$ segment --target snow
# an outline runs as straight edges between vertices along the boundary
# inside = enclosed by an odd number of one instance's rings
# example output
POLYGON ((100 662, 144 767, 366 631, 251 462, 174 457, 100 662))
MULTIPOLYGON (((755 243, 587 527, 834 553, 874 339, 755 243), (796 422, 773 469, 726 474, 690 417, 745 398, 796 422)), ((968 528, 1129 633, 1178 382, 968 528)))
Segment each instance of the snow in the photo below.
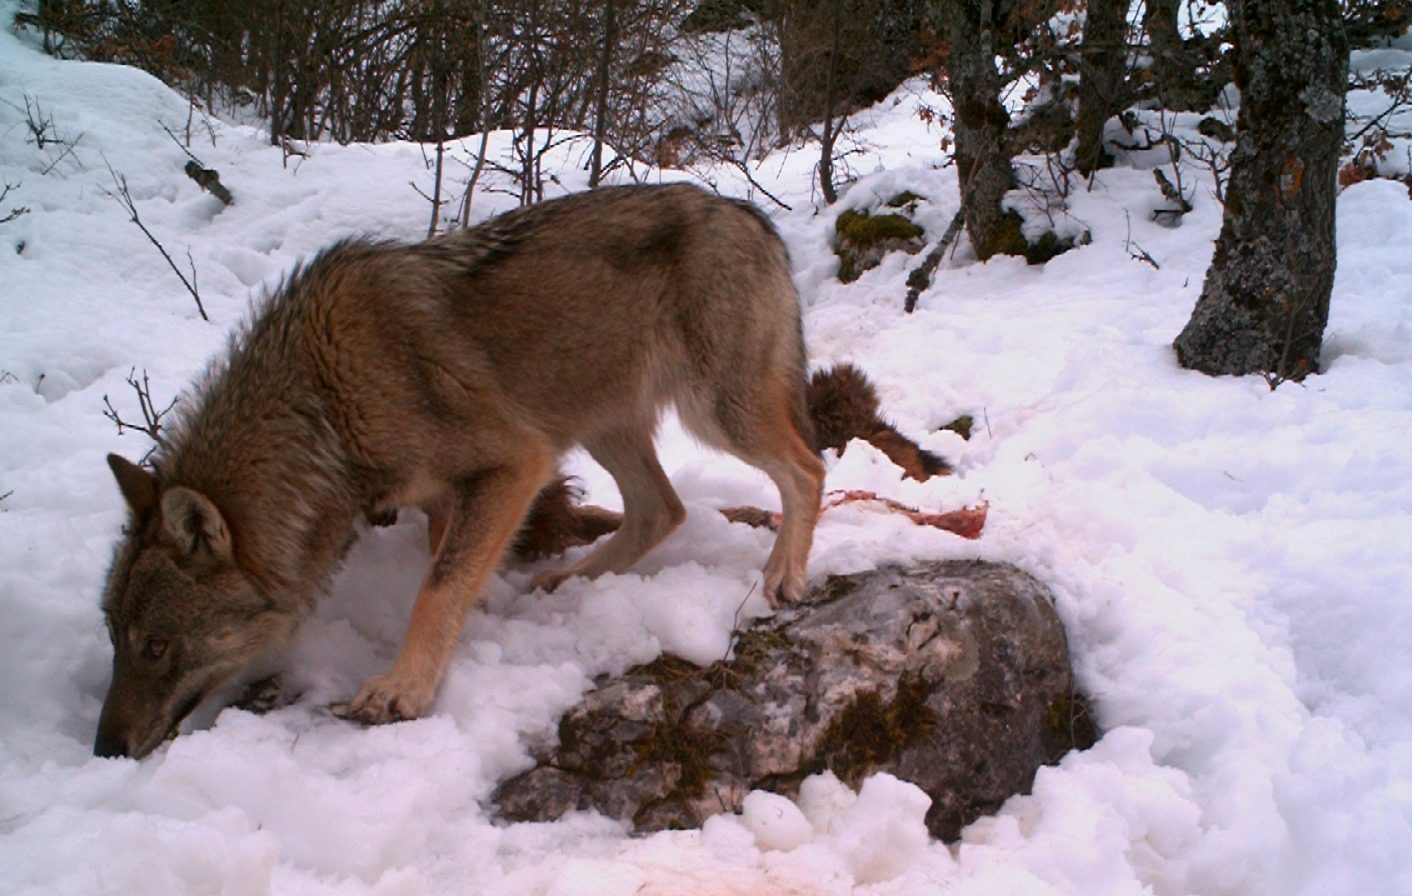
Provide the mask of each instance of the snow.
MULTIPOLYGON (((197 117, 192 148, 237 196, 227 209, 180 174, 186 154, 162 129, 185 130, 185 100, 135 69, 48 59, 5 29, 0 42, 0 178, 15 186, 0 210, 31 209, 0 229, 0 571, 0 887, 9 894, 633 894, 1254 894, 1412 894, 1412 450, 1412 207, 1403 184, 1379 179, 1350 186, 1338 203, 1339 265, 1321 375, 1271 391, 1260 377, 1213 379, 1177 368, 1170 346, 1197 298, 1221 216, 1205 170, 1187 169, 1196 207, 1175 229, 1152 222, 1161 152, 1134 153, 1070 196, 1070 213, 1092 231, 1093 243, 1036 268, 1015 260, 948 259, 912 316, 900 312, 909 261, 894 257, 850 286, 836 283, 828 233, 842 208, 875 206, 904 187, 926 198, 919 213, 934 239, 957 209, 955 169, 941 166, 941 130, 917 115, 945 101, 913 83, 857 121, 856 182, 834 209, 813 206, 808 148, 768 157, 751 174, 792 209, 777 208, 732 169, 705 172, 725 192, 754 198, 773 215, 792 251, 814 363, 852 360, 869 371, 898 427, 959 464, 958 476, 917 485, 861 442, 830 458, 829 488, 864 488, 931 511, 989 501, 987 531, 972 543, 860 504, 829 510, 819 526, 810 575, 860 570, 884 561, 978 556, 1020 564, 1054 588, 1081 678, 1106 732, 1096 747, 1040 772, 1033 788, 946 845, 925 836, 926 797, 912 784, 877 774, 855 793, 828 774, 807 780, 797 799, 752 793, 739 816, 713 818, 700 830, 630 838, 620 824, 586 812, 544 825, 496 822, 485 802, 597 676, 671 652, 705 663, 726 653, 733 624, 768 611, 756 585, 772 536, 725 521, 711 508, 778 501, 764 477, 666 427, 660 448, 691 518, 631 574, 567 582, 551 596, 528 591, 536 567, 506 566, 471 618, 428 718, 370 730, 345 724, 324 709, 391 662, 425 561, 422 519, 363 533, 324 603, 284 659, 301 699, 264 716, 203 706, 184 734, 144 761, 94 759, 90 748, 111 660, 97 599, 124 511, 102 455, 141 456, 146 437, 119 433, 102 414, 105 395, 127 419, 138 416, 128 371, 145 370, 158 400, 173 398, 222 347, 252 298, 320 246, 354 232, 414 239, 427 230, 429 174, 417 145, 317 146, 289 159, 254 129, 197 117), (188 250, 211 323, 113 198, 109 166, 126 178, 143 220, 186 271, 188 250), (37 101, 67 145, 29 140, 24 100, 37 101), (977 420, 971 441, 937 428, 965 412, 977 420)), ((551 162, 560 191, 583 188, 582 144, 567 144, 551 162)), ((606 475, 578 455, 569 464, 599 504, 618 500, 606 475)), ((514 204, 493 177, 474 201, 476 219, 514 204)))

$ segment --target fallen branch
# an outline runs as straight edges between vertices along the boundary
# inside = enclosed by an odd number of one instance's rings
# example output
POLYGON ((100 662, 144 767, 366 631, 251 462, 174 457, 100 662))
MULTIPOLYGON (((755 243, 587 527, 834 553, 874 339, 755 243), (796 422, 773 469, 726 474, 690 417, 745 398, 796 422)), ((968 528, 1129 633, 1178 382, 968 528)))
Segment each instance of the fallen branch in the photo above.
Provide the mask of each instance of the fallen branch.
POLYGON ((233 201, 233 197, 229 190, 221 183, 218 172, 213 169, 203 167, 199 162, 193 160, 187 162, 183 169, 187 175, 201 187, 221 201, 223 205, 229 206, 233 201))
POLYGON ((908 289, 904 305, 904 311, 909 314, 914 311, 921 292, 930 287, 932 276, 950 246, 961 231, 964 220, 962 211, 958 210, 938 244, 928 254, 921 265, 910 273, 907 280, 908 289))
POLYGON ((1151 265, 1155 269, 1160 270, 1160 264, 1144 249, 1131 239, 1131 224, 1130 217, 1125 209, 1125 219, 1127 223, 1127 232, 1125 238, 1125 248, 1131 258, 1151 265), (1137 251, 1133 251, 1134 246, 1137 251))

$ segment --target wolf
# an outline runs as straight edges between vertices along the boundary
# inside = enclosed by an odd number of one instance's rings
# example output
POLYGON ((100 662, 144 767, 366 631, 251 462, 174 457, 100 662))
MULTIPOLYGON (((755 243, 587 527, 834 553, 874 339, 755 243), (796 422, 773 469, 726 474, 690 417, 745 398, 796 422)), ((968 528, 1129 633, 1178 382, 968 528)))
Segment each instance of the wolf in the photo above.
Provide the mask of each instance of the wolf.
POLYGON ((605 187, 513 211, 478 226, 416 243, 346 239, 301 265, 259 305, 195 388, 146 469, 113 454, 107 459, 130 512, 101 601, 114 650, 112 677, 93 747, 97 756, 146 756, 213 690, 293 635, 351 545, 360 519, 385 519, 402 506, 426 511, 432 557, 393 667, 363 684, 342 713, 368 725, 418 717, 428 709, 466 615, 567 449, 579 444, 614 477, 625 507, 621 526, 579 562, 541 575, 534 584, 551 588, 566 578, 626 570, 684 521, 684 510, 654 451, 659 414, 670 404, 694 436, 764 471, 780 491, 783 523, 763 571, 764 594, 775 607, 802 596, 824 473, 805 406, 805 347, 787 250, 768 218, 753 206, 686 185, 605 187))

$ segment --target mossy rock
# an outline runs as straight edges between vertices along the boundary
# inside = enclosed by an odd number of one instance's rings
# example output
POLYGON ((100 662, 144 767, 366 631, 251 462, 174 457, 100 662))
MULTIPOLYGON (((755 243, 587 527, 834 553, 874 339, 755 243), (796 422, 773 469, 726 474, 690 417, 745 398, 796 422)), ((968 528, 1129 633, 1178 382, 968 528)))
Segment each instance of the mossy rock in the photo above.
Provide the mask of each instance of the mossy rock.
POLYGON ((834 249, 840 260, 839 279, 845 283, 854 282, 865 271, 876 267, 889 252, 900 251, 915 254, 924 247, 924 230, 904 214, 891 213, 874 215, 865 210, 848 210, 840 214, 835 225, 834 249))
POLYGON ((616 677, 605 676, 560 722, 557 742, 535 747, 535 767, 501 784, 491 799, 508 821, 543 821, 588 808, 630 822, 637 832, 699 826, 713 813, 739 810, 751 790, 765 789, 793 797, 807 777, 829 770, 852 788, 880 770, 914 783, 933 799, 925 820, 933 836, 953 840, 965 825, 998 809, 1012 794, 1027 792, 1039 767, 1093 744, 1099 735, 1087 700, 1075 688, 1064 631, 1048 589, 1015 567, 978 561, 945 561, 830 577, 812 589, 806 600, 738 633, 733 656, 703 668, 666 656, 616 677))
POLYGON ((964 440, 970 440, 974 424, 974 419, 972 415, 968 414, 963 414, 952 421, 940 427, 940 431, 951 431, 956 433, 964 440))
POLYGON ((977 255, 984 261, 998 254, 1023 257, 1031 265, 1042 264, 1063 253, 1091 241, 1091 234, 1086 230, 1078 235, 1060 238, 1054 231, 1046 231, 1035 241, 1029 240, 1023 233, 1025 221, 1020 214, 1012 210, 1007 212, 1000 218, 987 239, 983 240, 984 246, 977 246, 977 255))
POLYGON ((1236 136, 1235 128, 1219 118, 1212 116, 1208 116, 1199 121, 1197 131, 1204 136, 1228 143, 1234 141, 1236 136))
POLYGON ((888 208, 900 209, 909 216, 915 215, 918 203, 926 198, 911 191, 904 191, 895 195, 885 203, 888 208))

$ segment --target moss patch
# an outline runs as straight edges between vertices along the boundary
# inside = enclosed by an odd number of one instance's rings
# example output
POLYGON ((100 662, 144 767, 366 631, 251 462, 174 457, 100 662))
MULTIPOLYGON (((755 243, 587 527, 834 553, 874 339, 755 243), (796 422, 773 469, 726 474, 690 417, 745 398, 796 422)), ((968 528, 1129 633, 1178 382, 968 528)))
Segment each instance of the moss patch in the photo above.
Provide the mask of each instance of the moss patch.
POLYGON ((835 225, 834 249, 840 260, 839 280, 846 283, 854 281, 865 271, 876 266, 887 253, 893 251, 905 251, 912 255, 923 247, 924 230, 903 214, 883 214, 875 215, 859 210, 849 210, 840 214, 835 225))
POLYGON ((1088 701, 1082 694, 1072 692, 1061 696, 1051 702, 1045 717, 1043 734, 1055 761, 1065 753, 1072 749, 1084 750, 1093 746, 1098 739, 1099 731, 1088 701))
POLYGON ((700 667, 684 659, 668 654, 663 654, 650 662, 632 667, 627 672, 625 677, 645 676, 662 685, 695 677, 702 671, 700 667))
POLYGON ((984 261, 997 254, 1001 254, 1024 257, 1029 264, 1042 264, 1071 249, 1089 242, 1090 238, 1086 231, 1077 237, 1060 238, 1052 231, 1045 231, 1036 242, 1029 242, 1023 234, 1024 219, 1016 212, 1012 210, 1006 212, 977 245, 977 256, 984 261))
POLYGON ((926 198, 910 191, 903 191, 890 198, 885 204, 889 207, 903 210, 909 216, 915 213, 918 203, 925 200, 926 198))
POLYGON ((688 730, 679 720, 670 716, 666 719, 657 723, 647 735, 635 745, 638 764, 652 764, 669 765, 677 770, 677 779, 669 798, 691 799, 702 795, 711 775, 709 761, 713 739, 688 730))
POLYGON ((1028 246, 1022 232, 1024 220, 1017 212, 1009 211, 1003 215, 977 240, 975 234, 971 235, 976 247, 977 256, 983 261, 998 254, 1018 256, 1025 256, 1028 246))
POLYGON ((754 677, 764 662, 782 661, 791 642, 787 635, 779 629, 767 626, 757 626, 740 634, 734 645, 732 660, 719 665, 726 667, 721 670, 747 677, 754 677))
POLYGON ((941 431, 952 431, 959 435, 965 440, 969 441, 974 425, 974 419, 970 414, 958 416, 958 417, 940 428, 941 431))
POLYGON ((710 762, 712 755, 721 749, 722 743, 720 733, 696 731, 682 724, 686 711, 667 700, 665 707, 665 717, 653 726, 645 736, 634 743, 635 761, 628 771, 628 778, 636 776, 640 767, 658 768, 666 775, 666 792, 642 805, 634 815, 634 826, 641 826, 648 817, 666 810, 667 828, 695 827, 699 822, 687 808, 689 803, 702 797, 715 774, 710 762))
POLYGON ((1086 231, 1077 238, 1060 238, 1052 231, 1046 231, 1037 242, 1029 243, 1026 250, 1023 254, 1029 264, 1041 264, 1080 245, 1088 243, 1091 239, 1086 231))
POLYGON ((889 764, 908 747, 933 734, 940 720, 938 713, 925 703, 933 687, 920 676, 904 676, 899 680, 896 693, 890 702, 884 702, 878 691, 861 692, 836 718, 822 736, 815 763, 834 772, 842 781, 855 788, 872 772, 889 764))
POLYGON ((850 210, 842 213, 837 220, 835 230, 838 237, 860 247, 872 246, 884 240, 920 238, 924 232, 922 228, 903 215, 899 214, 872 215, 865 211, 850 210))

